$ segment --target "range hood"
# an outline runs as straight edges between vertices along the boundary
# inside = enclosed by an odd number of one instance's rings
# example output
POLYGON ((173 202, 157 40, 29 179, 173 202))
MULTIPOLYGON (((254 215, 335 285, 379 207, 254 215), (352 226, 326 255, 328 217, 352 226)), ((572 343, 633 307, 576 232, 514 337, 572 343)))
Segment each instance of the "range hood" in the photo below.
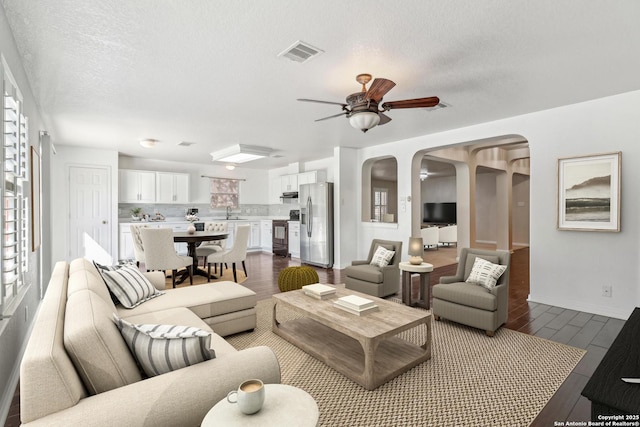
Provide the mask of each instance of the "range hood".
POLYGON ((280 198, 285 199, 291 199, 298 198, 298 192, 283 192, 282 196, 280 196, 280 198))

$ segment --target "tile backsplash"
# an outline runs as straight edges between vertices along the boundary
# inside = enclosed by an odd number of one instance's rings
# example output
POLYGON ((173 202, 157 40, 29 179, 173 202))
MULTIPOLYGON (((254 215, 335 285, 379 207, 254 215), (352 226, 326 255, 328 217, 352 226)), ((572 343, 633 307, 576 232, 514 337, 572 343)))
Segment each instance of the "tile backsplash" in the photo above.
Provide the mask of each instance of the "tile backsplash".
MULTIPOLYGON (((120 219, 131 218, 131 209, 138 207, 142 208, 142 213, 153 216, 157 212, 161 213, 164 217, 173 217, 177 218, 184 217, 188 208, 198 208, 200 217, 224 217, 226 213, 226 208, 211 208, 209 204, 192 204, 187 206, 183 205, 167 204, 150 204, 118 203, 119 211, 118 215, 120 219)), ((242 204, 237 208, 232 209, 233 216, 267 217, 274 216, 288 217, 290 209, 299 209, 299 205, 295 203, 269 205, 261 204, 242 204)))

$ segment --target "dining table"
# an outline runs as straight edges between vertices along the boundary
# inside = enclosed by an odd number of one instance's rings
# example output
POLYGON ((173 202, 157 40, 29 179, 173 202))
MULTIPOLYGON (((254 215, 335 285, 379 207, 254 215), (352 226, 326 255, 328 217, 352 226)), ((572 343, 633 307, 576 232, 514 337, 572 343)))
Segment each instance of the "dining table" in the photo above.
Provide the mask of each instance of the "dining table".
MULTIPOLYGON (((208 272, 198 267, 198 259, 196 255, 196 248, 198 244, 207 241, 222 240, 228 238, 228 232, 210 231, 197 231, 193 232, 183 231, 174 231, 173 237, 174 242, 187 242, 187 255, 192 257, 193 262, 192 266, 193 276, 198 275, 206 277, 209 277, 208 272)), ((183 283, 189 276, 188 270, 185 270, 180 278, 175 283, 183 283)), ((218 278, 216 276, 212 275, 213 280, 218 278)))

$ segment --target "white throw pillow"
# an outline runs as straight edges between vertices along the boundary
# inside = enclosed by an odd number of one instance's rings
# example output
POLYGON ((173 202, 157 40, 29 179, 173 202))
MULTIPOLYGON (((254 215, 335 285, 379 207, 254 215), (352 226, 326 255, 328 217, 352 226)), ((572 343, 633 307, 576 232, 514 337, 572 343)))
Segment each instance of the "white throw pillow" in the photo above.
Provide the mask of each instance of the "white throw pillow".
POLYGON ((391 261, 395 253, 395 251, 388 250, 381 246, 378 246, 374 254, 370 263, 371 265, 375 265, 379 267, 384 267, 388 265, 391 261))
POLYGON ((508 267, 506 266, 492 263, 479 257, 476 257, 472 270, 465 282, 477 284, 486 288, 491 289, 495 287, 498 280, 508 267))
POLYGON ((119 268, 110 271, 99 268, 100 273, 109 289, 116 297, 125 308, 133 308, 151 299, 164 294, 164 292, 158 291, 140 271, 133 265, 124 265, 119 268))
POLYGON ((166 325, 142 324, 132 324, 114 315, 115 321, 123 337, 135 358, 146 374, 150 377, 169 372, 207 360, 215 358, 215 351, 210 349, 211 333, 195 327, 166 325))

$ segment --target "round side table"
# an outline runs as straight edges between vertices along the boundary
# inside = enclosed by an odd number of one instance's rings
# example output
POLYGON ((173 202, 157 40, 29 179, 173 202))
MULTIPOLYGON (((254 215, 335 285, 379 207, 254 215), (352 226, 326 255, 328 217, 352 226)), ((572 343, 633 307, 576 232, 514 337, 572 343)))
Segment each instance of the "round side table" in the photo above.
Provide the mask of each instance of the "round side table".
POLYGON ((418 306, 426 309, 430 309, 430 297, 429 274, 433 269, 433 265, 429 263, 413 264, 409 262, 400 262, 399 267, 402 272, 402 301, 405 305, 412 306, 418 306), (417 301, 412 302, 411 295, 411 278, 412 274, 420 274, 420 294, 417 301))
POLYGON ((267 427, 272 426, 313 427, 317 426, 319 419, 319 411, 315 400, 304 390, 292 386, 281 384, 265 384, 265 399, 262 409, 257 413, 250 415, 243 414, 236 404, 229 403, 225 397, 207 413, 200 427, 229 426, 256 426, 267 427))

